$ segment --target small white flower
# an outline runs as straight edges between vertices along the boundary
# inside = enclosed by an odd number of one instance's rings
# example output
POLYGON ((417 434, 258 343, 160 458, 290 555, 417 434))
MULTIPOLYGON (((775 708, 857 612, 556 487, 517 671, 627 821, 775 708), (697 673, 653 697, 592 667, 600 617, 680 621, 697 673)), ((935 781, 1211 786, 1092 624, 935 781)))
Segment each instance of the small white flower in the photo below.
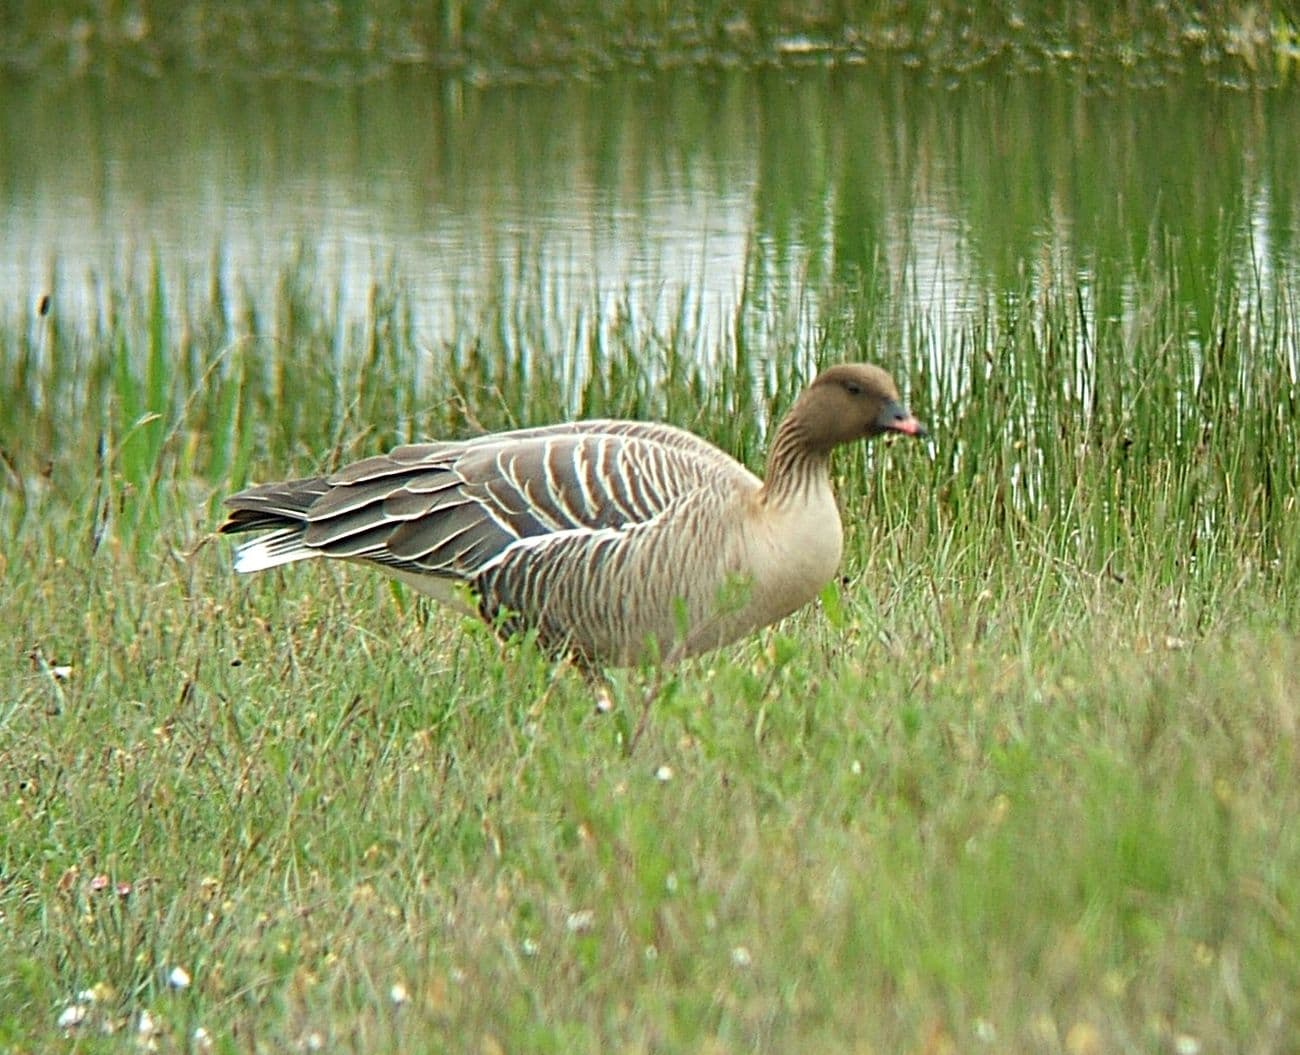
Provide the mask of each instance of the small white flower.
POLYGON ((401 982, 395 982, 390 988, 389 994, 390 1000, 395 1006, 400 1006, 406 1003, 409 999, 409 994, 405 985, 401 982))
POLYGON ((658 781, 665 783, 672 780, 674 772, 670 766, 666 765, 660 765, 655 772, 655 776, 658 781))
POLYGON ((88 1015, 88 1009, 84 1004, 74 1003, 65 1008, 58 1018, 57 1024, 60 1029, 67 1030, 73 1029, 82 1024, 88 1015))
POLYGON ((539 945, 533 938, 524 938, 521 943, 521 950, 524 955, 528 957, 532 957, 537 955, 539 951, 539 945))
POLYGON ((1202 1049, 1199 1039, 1188 1034, 1178 1034, 1174 1040, 1174 1048, 1177 1055, 1199 1055, 1202 1049))
POLYGON ((313 1052, 323 1050, 325 1043, 324 1035, 317 1031, 312 1031, 304 1037, 302 1046, 307 1050, 313 1052))
POLYGON ((202 1026, 198 1026, 193 1030, 192 1039, 194 1048, 198 1051, 204 1052, 211 1051, 213 1047, 213 1040, 208 1030, 202 1026))
POLYGON ((739 945, 732 950, 731 957, 734 966, 742 968, 748 968, 752 963, 752 956, 750 951, 745 945, 739 945))
POLYGON ((594 924, 595 914, 593 910, 585 909, 571 913, 567 918, 566 923, 567 930, 572 933, 583 933, 590 930, 594 924))
POLYGON ((153 1035, 156 1031, 156 1025, 150 1013, 146 1010, 142 1010, 137 1019, 136 1032, 142 1037, 148 1037, 153 1035))
POLYGON ((178 991, 188 988, 191 983, 191 977, 187 970, 180 965, 172 967, 167 976, 167 984, 170 989, 178 991))

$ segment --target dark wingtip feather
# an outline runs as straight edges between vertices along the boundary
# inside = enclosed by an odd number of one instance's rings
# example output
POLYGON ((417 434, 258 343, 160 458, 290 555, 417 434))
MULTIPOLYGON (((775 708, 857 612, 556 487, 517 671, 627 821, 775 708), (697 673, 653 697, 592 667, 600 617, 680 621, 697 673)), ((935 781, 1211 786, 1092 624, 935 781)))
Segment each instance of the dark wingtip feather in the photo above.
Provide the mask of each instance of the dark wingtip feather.
POLYGON ((261 530, 285 525, 289 522, 286 518, 251 509, 236 509, 217 529, 218 533, 231 534, 261 530))
POLYGON ((300 524, 311 507, 330 488, 324 477, 310 477, 253 486, 225 499, 223 503, 232 510, 226 521, 218 528, 219 533, 231 534, 300 524))

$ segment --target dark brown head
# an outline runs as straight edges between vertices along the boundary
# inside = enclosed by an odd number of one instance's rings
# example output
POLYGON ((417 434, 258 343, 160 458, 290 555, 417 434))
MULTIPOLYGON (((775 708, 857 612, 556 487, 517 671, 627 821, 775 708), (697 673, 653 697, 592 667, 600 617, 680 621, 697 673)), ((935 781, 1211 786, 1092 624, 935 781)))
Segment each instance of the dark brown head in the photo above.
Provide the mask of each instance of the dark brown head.
POLYGON ((800 434, 806 444, 814 449, 828 451, 838 445, 891 432, 920 437, 925 435, 925 430, 903 405, 897 387, 888 373, 873 364, 849 363, 833 366, 821 372, 799 398, 790 412, 790 417, 798 421, 800 434))

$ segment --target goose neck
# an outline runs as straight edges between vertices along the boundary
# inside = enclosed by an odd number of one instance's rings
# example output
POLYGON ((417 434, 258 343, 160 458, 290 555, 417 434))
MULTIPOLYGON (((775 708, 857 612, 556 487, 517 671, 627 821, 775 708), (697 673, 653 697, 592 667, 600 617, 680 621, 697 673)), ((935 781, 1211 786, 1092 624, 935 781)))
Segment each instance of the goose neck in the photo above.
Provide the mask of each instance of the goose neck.
POLYGON ((808 501, 815 491, 829 483, 829 450, 818 446, 808 434, 801 420, 794 413, 786 417, 779 425, 768 456, 763 495, 768 504, 782 505, 808 501))

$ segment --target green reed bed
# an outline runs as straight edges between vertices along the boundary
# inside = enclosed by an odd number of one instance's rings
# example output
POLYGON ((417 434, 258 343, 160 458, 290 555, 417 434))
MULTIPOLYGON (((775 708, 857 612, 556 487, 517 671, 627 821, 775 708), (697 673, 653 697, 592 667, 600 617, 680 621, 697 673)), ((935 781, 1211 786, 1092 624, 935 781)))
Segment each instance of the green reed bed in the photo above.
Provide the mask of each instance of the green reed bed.
MULTIPOLYGON (((12 629, 1 657, 0 1048, 107 1051, 150 1041, 162 1050, 765 1051, 1290 1051, 1300 1016, 1297 643, 1294 301, 1284 291, 1258 304, 1243 290, 1216 291, 1208 313, 1157 274, 1142 281, 1138 311, 1099 320, 1086 304, 1111 292, 1056 279, 976 308, 941 351, 924 312, 901 318, 851 293, 822 291, 816 341, 795 353, 776 341, 798 329, 786 309, 745 301, 703 367, 689 311, 668 327, 605 318, 559 346, 526 284, 509 304, 487 294, 448 347, 421 347, 396 280, 349 326, 300 265, 263 301, 212 282, 113 289, 113 308, 92 330, 33 310, 0 326, 1 618, 12 629), (934 439, 851 451, 837 463, 848 537, 843 584, 781 627, 664 676, 646 735, 630 760, 619 748, 626 717, 594 715, 582 680, 361 570, 304 566, 236 582, 227 545, 211 540, 220 496, 252 477, 320 468, 409 438, 586 414, 665 416, 714 437, 759 467, 765 428, 817 362, 855 355, 887 363, 903 381, 934 439)), ((626 709, 636 706, 654 671, 619 679, 626 709)))
POLYGON ((1022 68, 1069 66, 1105 76, 1164 77, 1194 67, 1228 80, 1285 81, 1293 75, 1298 53, 1296 11, 1290 2, 1110 4, 1098 0, 1020 5, 955 2, 909 4, 880 0, 827 4, 741 0, 666 4, 635 0, 612 4, 595 0, 504 0, 486 5, 457 0, 421 3, 404 0, 263 3, 162 0, 134 4, 58 2, 10 5, 0 15, 0 66, 20 71, 72 76, 127 70, 163 75, 180 68, 257 76, 341 79, 379 76, 410 65, 426 65, 482 79, 582 75, 618 67, 659 69, 692 66, 858 64, 883 55, 945 75, 964 75, 1008 61, 1022 68))

